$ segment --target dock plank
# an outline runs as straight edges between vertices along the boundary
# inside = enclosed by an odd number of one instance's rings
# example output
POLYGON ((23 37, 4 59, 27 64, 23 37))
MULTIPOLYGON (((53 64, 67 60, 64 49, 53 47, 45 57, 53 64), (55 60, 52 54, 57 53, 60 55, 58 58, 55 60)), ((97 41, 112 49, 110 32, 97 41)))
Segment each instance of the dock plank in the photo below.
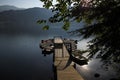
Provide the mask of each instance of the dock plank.
POLYGON ((63 42, 62 38, 57 38, 59 37, 55 38, 54 39, 54 44, 62 44, 62 47, 57 48, 56 49, 57 45, 54 50, 54 56, 55 54, 54 59, 54 65, 56 68, 57 80, 84 80, 80 74, 76 71, 72 65, 66 66, 69 64, 69 60, 70 56, 68 51, 64 43, 63 42))
POLYGON ((54 37, 54 43, 63 43, 63 41, 60 37, 56 37, 55 39, 54 37))
POLYGON ((80 76, 78 72, 75 70, 73 66, 70 66, 65 69, 63 70, 57 70, 57 80, 85 80, 81 77, 83 76, 80 76))

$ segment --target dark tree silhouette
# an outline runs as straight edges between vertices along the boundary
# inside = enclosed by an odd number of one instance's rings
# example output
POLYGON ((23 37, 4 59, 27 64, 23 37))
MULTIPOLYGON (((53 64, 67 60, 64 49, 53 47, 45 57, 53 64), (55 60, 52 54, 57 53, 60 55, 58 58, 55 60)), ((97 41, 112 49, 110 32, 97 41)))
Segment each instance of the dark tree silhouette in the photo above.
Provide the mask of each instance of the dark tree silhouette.
MULTIPOLYGON (((39 0, 43 2, 44 2, 44 7, 52 10, 54 14, 53 17, 50 17, 49 20, 52 23, 60 22, 64 22, 64 24, 62 27, 63 29, 68 30, 70 26, 70 22, 72 21, 76 21, 78 22, 82 21, 87 24, 81 28, 71 32, 75 34, 76 35, 83 36, 83 39, 92 37, 92 40, 89 41, 89 45, 88 51, 90 52, 88 56, 91 58, 96 54, 99 54, 96 56, 100 58, 104 61, 120 63, 120 0, 56 0, 56 3, 53 4, 53 0, 39 0)), ((45 20, 39 20, 38 23, 44 23, 47 21, 45 20)), ((49 28, 49 27, 47 24, 44 28, 45 30, 49 28)))

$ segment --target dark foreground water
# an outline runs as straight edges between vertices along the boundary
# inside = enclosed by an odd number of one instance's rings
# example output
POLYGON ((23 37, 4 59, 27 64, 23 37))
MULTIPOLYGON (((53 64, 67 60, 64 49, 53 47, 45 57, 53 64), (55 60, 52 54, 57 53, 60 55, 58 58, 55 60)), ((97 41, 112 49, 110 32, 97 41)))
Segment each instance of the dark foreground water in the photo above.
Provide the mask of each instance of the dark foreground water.
MULTIPOLYGON (((0 35, 0 77, 1 75, 0 80, 53 80, 53 70, 52 65, 53 63, 52 54, 48 56, 44 57, 44 55, 42 55, 41 50, 39 47, 39 44, 40 40, 44 39, 53 38, 53 36, 37 36, 19 35, 0 35)), ((100 66, 101 63, 99 61, 95 60, 89 63, 89 65, 81 66, 77 65, 77 69, 80 74, 86 79, 84 80, 110 80, 110 79, 115 77, 115 72, 111 71, 113 70, 111 69, 108 71, 104 71, 100 66), (100 75, 100 77, 96 78, 94 76, 95 73, 99 73, 100 75)), ((82 45, 84 48, 85 42, 83 41, 84 42, 80 43, 78 47, 80 48, 82 45)))
MULTIPOLYGON (((1 75, 0 80, 51 80, 52 76, 53 78, 52 63, 52 55, 45 57, 41 54, 41 51, 39 47, 39 43, 41 39, 45 39, 45 37, 36 37, 24 35, 20 36, 10 35, 9 36, 5 35, 1 35, 0 38, 0 77, 1 75)), ((47 40, 47 37, 46 38, 47 40)))

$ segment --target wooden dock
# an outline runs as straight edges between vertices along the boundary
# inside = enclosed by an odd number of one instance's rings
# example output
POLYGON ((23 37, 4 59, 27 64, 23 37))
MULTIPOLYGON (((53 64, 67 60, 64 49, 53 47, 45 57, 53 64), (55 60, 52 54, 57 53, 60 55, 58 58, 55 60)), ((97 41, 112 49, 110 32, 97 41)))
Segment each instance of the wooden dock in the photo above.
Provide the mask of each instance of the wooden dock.
POLYGON ((54 46, 55 44, 54 51, 54 58, 53 56, 54 60, 54 65, 56 69, 56 79, 59 80, 84 80, 81 75, 77 72, 73 66, 72 64, 71 66, 72 61, 70 60, 70 56, 68 51, 61 37, 55 37, 54 40, 54 46))
POLYGON ((70 66, 68 67, 63 70, 57 70, 57 80, 84 80, 81 76, 73 67, 74 66, 70 66))

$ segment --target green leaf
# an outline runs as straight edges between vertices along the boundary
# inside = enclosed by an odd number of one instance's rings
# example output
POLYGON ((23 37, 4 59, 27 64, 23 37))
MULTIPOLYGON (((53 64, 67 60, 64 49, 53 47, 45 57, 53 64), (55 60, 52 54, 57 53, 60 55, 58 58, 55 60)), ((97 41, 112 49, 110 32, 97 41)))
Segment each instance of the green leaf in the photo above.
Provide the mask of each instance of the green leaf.
POLYGON ((50 29, 49 28, 49 27, 50 26, 46 25, 41 29, 46 30, 50 29))
POLYGON ((49 1, 43 6, 48 9, 49 9, 50 6, 52 6, 52 2, 50 1, 49 1))
POLYGON ((39 24, 46 23, 46 20, 38 20, 37 23, 39 24))
POLYGON ((70 22, 68 21, 66 22, 65 22, 62 28, 67 31, 68 30, 70 26, 70 22))
POLYGON ((76 22, 80 22, 82 19, 80 17, 76 19, 76 22))
POLYGON ((86 19, 88 18, 84 19, 87 24, 91 24, 92 22, 92 20, 90 19, 86 19))

